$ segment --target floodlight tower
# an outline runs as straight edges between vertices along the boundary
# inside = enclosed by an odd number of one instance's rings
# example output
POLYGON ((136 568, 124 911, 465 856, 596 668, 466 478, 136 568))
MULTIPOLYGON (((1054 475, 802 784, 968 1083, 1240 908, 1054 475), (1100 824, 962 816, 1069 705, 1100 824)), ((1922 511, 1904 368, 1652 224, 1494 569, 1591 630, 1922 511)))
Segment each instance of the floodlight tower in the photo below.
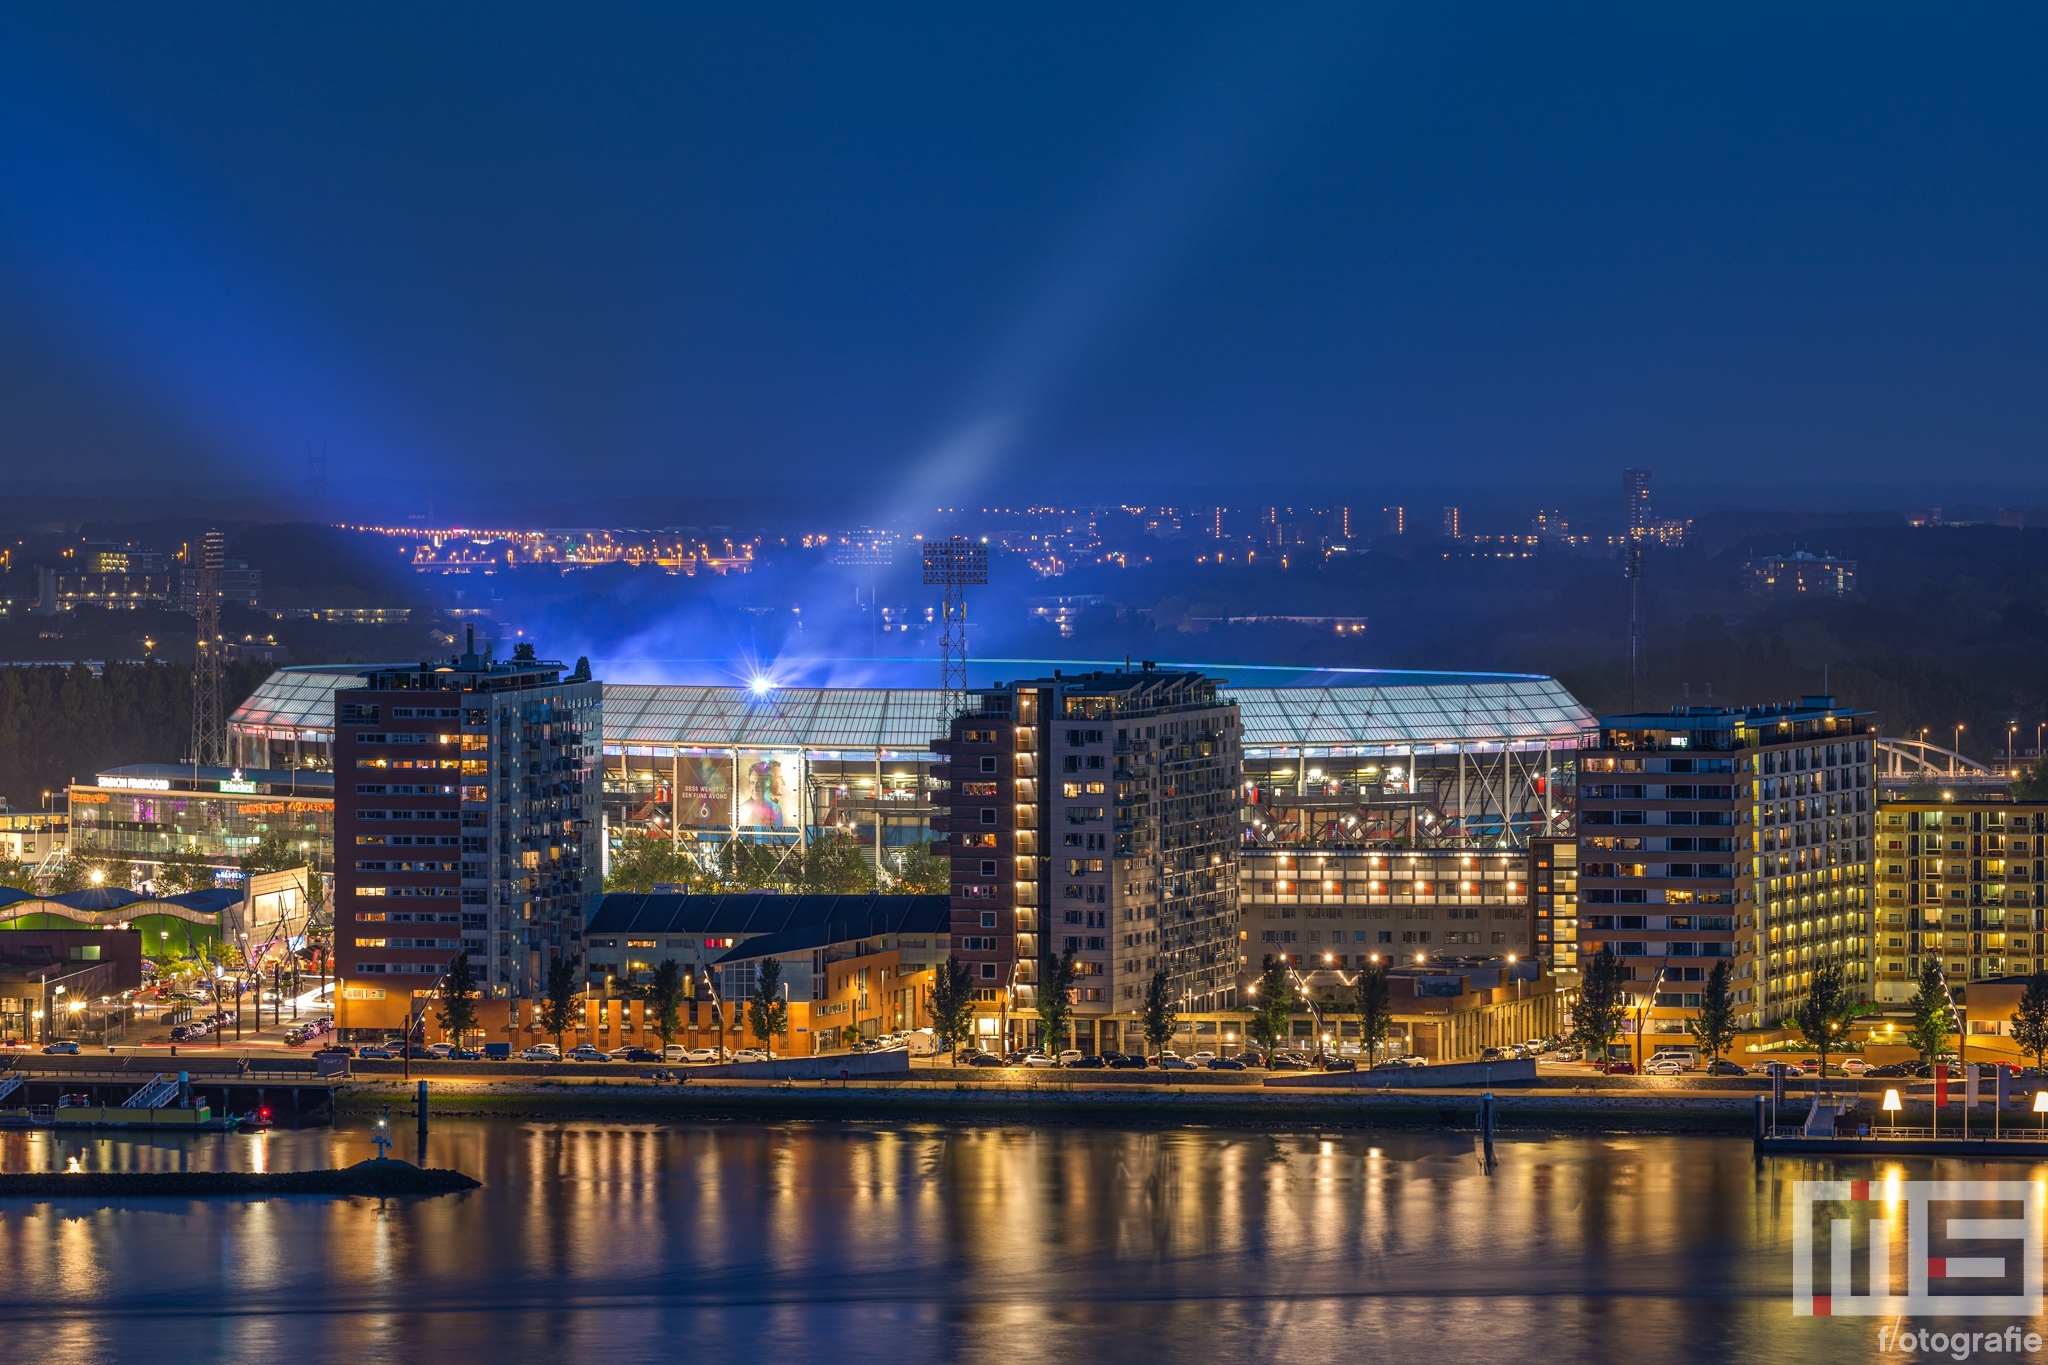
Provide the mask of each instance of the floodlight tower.
POLYGON ((923 542, 923 584, 942 586, 942 630, 940 640, 942 683, 948 716, 964 711, 967 680, 966 587, 987 585, 987 548, 985 540, 976 541, 956 536, 923 542))
POLYGON ((192 551, 185 571, 196 574, 196 599, 197 637, 193 678, 193 716, 192 747, 194 768, 225 765, 221 686, 222 657, 224 650, 220 621, 220 572, 224 565, 225 535, 210 529, 192 551))

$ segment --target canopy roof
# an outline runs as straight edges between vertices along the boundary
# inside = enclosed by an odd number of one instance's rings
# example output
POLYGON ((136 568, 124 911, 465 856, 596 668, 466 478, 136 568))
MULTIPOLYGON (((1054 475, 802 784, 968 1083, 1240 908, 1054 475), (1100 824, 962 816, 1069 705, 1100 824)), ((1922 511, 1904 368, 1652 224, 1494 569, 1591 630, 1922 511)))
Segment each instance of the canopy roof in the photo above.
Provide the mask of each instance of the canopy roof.
MULTIPOLYGON (((1536 675, 1415 673, 1369 670, 1320 670, 1279 686, 1223 686, 1220 695, 1239 703, 1248 754, 1340 749, 1395 751, 1467 744, 1575 745, 1596 727, 1595 718, 1555 679, 1536 675)), ((946 733, 945 694, 936 689, 781 687, 760 695, 739 686, 605 684, 603 734, 606 746, 646 748, 922 749, 946 733)), ((354 685, 358 667, 277 670, 233 715, 235 728, 316 731, 323 740, 332 726, 334 688, 354 685)))

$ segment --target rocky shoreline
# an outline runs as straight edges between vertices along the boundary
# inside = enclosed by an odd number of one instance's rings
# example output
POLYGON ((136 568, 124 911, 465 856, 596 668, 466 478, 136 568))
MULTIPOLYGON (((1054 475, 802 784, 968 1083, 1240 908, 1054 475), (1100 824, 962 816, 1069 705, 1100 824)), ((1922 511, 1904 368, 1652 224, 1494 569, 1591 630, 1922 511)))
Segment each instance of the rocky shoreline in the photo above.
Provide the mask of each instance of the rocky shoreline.
POLYGON ((343 1169, 262 1173, 217 1171, 0 1173, 0 1197, 200 1197, 298 1195, 380 1196, 437 1195, 481 1188, 478 1181, 458 1171, 418 1167, 402 1161, 384 1159, 361 1162, 343 1169))

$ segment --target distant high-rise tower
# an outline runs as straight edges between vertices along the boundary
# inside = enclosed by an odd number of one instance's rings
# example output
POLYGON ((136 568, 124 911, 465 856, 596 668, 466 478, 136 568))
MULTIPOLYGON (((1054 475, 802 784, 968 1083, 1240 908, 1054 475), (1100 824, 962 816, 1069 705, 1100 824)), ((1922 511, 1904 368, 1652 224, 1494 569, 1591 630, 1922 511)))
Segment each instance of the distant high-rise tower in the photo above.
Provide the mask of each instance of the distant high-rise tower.
POLYGON ((1382 508, 1383 526, 1383 534, 1391 536, 1405 535, 1405 507, 1391 506, 1382 508))
POLYGON ((1280 509, 1276 507, 1266 507, 1261 510, 1260 534, 1262 543, 1271 548, 1277 548, 1284 543, 1280 509))
POLYGON ((1349 542, 1353 534, 1350 508, 1347 506, 1340 509, 1340 532, 1344 541, 1349 542))
POLYGON ((195 767, 226 765, 221 689, 221 670, 224 647, 220 623, 220 576, 225 560, 225 536, 216 529, 208 531, 195 548, 189 549, 185 572, 197 575, 196 609, 197 633, 193 679, 193 716, 192 749, 195 767))
POLYGON ((1650 498, 1650 469, 1624 469, 1623 480, 1626 526, 1630 532, 1639 532, 1650 524, 1652 514, 1650 498))
POLYGON ((1457 540, 1461 538, 1461 526, 1460 509, 1454 505, 1441 508, 1442 526, 1442 534, 1445 539, 1457 540))

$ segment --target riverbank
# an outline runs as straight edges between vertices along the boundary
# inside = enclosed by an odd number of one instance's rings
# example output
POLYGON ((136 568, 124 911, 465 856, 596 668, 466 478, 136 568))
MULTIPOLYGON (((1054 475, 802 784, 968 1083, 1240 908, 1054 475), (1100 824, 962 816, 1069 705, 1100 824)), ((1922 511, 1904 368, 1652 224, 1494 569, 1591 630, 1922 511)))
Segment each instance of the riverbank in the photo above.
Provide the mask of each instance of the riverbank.
MULTIPOLYGON (((832 1084, 651 1086, 585 1080, 526 1084, 439 1082, 430 1085, 429 1116, 492 1116, 553 1121, 569 1119, 665 1123, 853 1122, 994 1125, 1238 1128, 1277 1132, 1380 1128, 1470 1130, 1476 1126, 1478 1092, 1281 1092, 1249 1087, 1128 1088, 1046 1084, 984 1085, 913 1083, 865 1086, 832 1084)), ((1615 1132, 1748 1135, 1752 1124, 1752 1102, 1746 1098, 1537 1092, 1497 1096, 1496 1131, 1615 1132)), ((336 1087, 335 1102, 339 1114, 410 1113, 414 1092, 403 1084, 359 1079, 336 1087)))

